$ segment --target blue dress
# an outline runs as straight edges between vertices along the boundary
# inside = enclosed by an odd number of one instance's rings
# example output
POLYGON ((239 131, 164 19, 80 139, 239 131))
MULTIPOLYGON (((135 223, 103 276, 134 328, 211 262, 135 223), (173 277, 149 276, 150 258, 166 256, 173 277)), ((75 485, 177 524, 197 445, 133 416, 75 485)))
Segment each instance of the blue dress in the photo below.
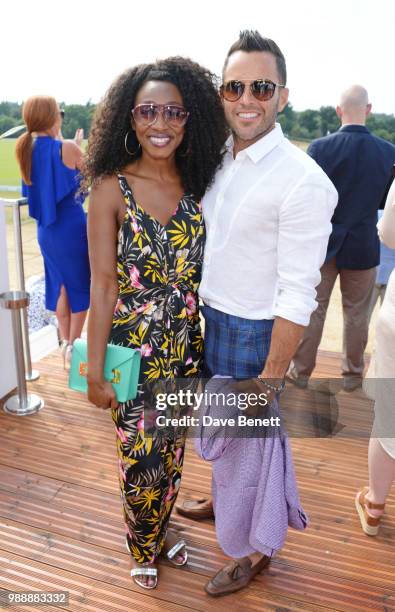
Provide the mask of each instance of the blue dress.
POLYGON ((23 184, 22 192, 28 199, 29 215, 37 220, 37 233, 38 241, 44 261, 45 272, 46 306, 48 310, 55 311, 62 284, 65 288, 72 313, 83 311, 89 309, 90 273, 86 225, 86 214, 83 209, 84 197, 77 194, 80 184, 80 174, 78 170, 66 167, 61 158, 61 142, 49 136, 40 136, 35 139, 32 156, 31 186, 23 184))

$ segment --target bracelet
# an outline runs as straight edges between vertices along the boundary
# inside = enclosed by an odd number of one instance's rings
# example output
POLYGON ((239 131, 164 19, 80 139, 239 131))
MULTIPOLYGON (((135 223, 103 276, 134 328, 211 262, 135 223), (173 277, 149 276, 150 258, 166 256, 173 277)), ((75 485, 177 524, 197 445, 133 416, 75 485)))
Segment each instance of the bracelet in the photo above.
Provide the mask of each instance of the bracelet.
POLYGON ((285 384, 284 379, 281 383, 281 385, 277 386, 271 384, 267 382, 266 381, 262 376, 258 375, 258 380, 262 383, 270 390, 276 393, 276 394, 280 394, 284 391, 285 387, 285 384))

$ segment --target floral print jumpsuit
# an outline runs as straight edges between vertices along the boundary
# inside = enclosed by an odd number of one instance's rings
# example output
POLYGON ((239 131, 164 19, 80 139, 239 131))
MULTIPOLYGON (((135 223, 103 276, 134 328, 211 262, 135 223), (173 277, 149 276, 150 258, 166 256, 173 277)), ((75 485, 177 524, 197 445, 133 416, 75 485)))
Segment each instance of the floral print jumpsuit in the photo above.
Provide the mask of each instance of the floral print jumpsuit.
POLYGON ((165 540, 170 513, 175 502, 180 484, 184 456, 185 432, 180 436, 144 435, 144 384, 157 379, 170 379, 199 376, 203 346, 199 320, 197 291, 201 276, 205 235, 201 207, 192 196, 184 195, 168 223, 164 226, 141 208, 135 200, 125 177, 117 175, 126 206, 126 212, 118 237, 117 267, 119 298, 115 309, 110 337, 110 343, 139 349, 142 357, 137 399, 121 404, 111 412, 116 426, 119 476, 128 544, 134 559, 140 563, 151 562, 159 555, 165 540))

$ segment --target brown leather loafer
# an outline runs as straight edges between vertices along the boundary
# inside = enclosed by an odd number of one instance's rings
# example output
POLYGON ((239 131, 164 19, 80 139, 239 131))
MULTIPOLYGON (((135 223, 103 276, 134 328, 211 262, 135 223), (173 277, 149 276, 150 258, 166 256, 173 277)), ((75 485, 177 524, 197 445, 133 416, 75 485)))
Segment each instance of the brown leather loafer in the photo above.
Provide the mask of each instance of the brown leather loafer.
POLYGON ((252 566, 251 558, 247 557, 236 559, 227 564, 218 572, 211 579, 205 586, 205 590, 210 596, 217 597, 229 594, 237 591, 247 586, 255 576, 269 565, 271 558, 264 555, 261 560, 252 566))
POLYGON ((176 505, 176 509, 177 513, 188 518, 196 520, 209 519, 214 519, 214 514, 212 500, 204 498, 205 499, 191 500, 186 500, 181 503, 176 505))

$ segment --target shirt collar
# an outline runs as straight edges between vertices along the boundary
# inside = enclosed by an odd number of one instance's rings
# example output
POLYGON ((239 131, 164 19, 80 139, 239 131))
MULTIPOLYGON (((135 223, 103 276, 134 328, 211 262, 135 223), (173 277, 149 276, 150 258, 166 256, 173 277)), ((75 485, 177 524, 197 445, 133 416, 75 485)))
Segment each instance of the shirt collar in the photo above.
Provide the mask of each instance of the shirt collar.
POLYGON ((339 129, 339 131, 348 131, 353 132, 351 131, 358 132, 364 132, 369 133, 369 129, 365 126, 360 124, 343 124, 339 129))
MULTIPOLYGON (((247 156, 256 164, 282 142, 285 138, 280 124, 276 123, 274 128, 266 135, 261 138, 253 144, 239 152, 236 157, 236 159, 242 159, 247 156)), ((233 137, 231 134, 226 142, 226 147, 233 159, 233 137)))

